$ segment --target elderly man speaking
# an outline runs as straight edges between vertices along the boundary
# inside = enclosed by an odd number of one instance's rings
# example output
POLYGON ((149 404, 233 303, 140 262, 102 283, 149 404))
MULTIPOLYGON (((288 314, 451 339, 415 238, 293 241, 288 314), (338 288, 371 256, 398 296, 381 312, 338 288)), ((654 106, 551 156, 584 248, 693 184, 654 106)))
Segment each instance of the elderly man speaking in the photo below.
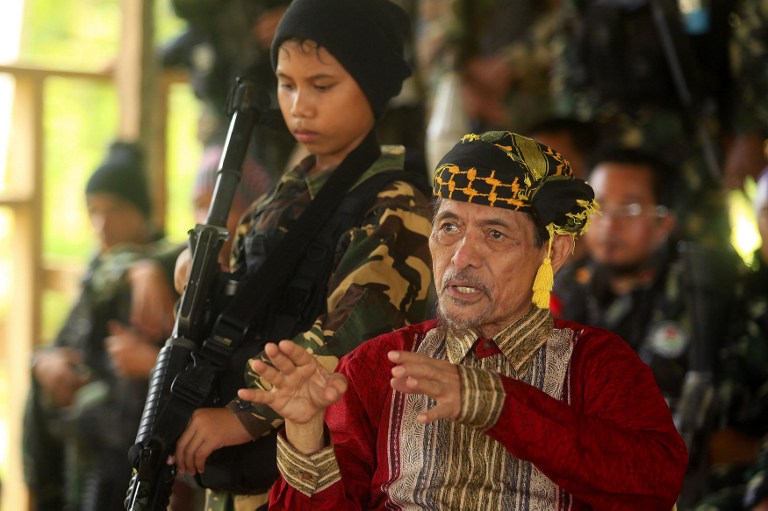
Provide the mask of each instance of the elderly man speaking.
POLYGON ((287 340, 266 347, 272 366, 256 360, 252 367, 272 390, 241 389, 242 399, 268 404, 286 419, 278 443, 278 464, 282 476, 271 492, 270 509, 345 509, 668 510, 674 507, 687 462, 686 451, 649 369, 622 339, 604 330, 553 319, 548 306, 553 276, 572 251, 574 237, 583 233, 597 207, 591 187, 572 176, 569 163, 553 149, 511 132, 466 135, 439 163, 434 176, 435 209, 430 244, 438 298, 438 318, 371 339, 342 359, 335 373, 330 373, 310 354, 287 340))

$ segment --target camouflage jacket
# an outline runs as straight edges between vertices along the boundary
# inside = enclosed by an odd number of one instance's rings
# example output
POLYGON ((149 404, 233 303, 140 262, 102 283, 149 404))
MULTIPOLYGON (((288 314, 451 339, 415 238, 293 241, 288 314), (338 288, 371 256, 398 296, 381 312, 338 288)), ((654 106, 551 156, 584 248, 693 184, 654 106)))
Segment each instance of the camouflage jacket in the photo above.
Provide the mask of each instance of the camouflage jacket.
MULTIPOLYGON (((697 87, 717 76, 724 80, 718 85, 710 84, 715 91, 715 105, 693 105, 705 115, 716 114, 709 120, 712 125, 716 116, 722 130, 731 133, 759 132, 765 136, 768 132, 768 75, 766 71, 768 36, 768 2, 764 0, 739 0, 732 2, 716 1, 716 11, 710 12, 710 26, 717 26, 717 35, 690 35, 688 28, 682 31, 691 39, 686 46, 694 49, 692 72, 685 80, 695 99, 697 87)), ((638 145, 642 136, 644 143, 661 144, 670 137, 684 138, 690 135, 690 129, 684 126, 678 94, 666 68, 666 60, 660 62, 657 84, 666 84, 667 93, 655 98, 621 104, 613 99, 601 97, 579 82, 598 70, 590 70, 580 59, 579 37, 582 32, 600 32, 600 27, 584 28, 584 16, 575 5, 595 3, 569 0, 560 8, 560 18, 552 47, 554 60, 552 86, 556 101, 556 109, 559 114, 611 123, 614 129, 635 130, 619 134, 625 143, 638 145), (667 123, 673 123, 673 129, 665 128, 667 123)), ((648 30, 645 47, 659 55, 663 53, 661 42, 657 40, 653 30, 648 30)), ((606 55, 615 53, 617 62, 621 61, 622 43, 605 49, 606 55)), ((685 68, 685 59, 678 43, 678 59, 685 68)), ((603 59, 601 63, 608 69, 615 62, 603 59)), ((647 2, 625 2, 642 6, 647 2)), ((698 94, 713 94, 712 89, 698 94)), ((677 21, 668 14, 670 23, 677 21)))
MULTIPOLYGON (((745 335, 747 322, 744 314, 743 265, 737 257, 729 252, 723 253, 701 265, 705 274, 701 273, 681 245, 670 244, 658 251, 654 258, 639 274, 633 289, 624 295, 615 295, 610 288, 611 271, 589 260, 578 263, 560 273, 556 279, 555 294, 562 318, 605 328, 618 334, 634 348, 645 362, 649 364, 664 395, 673 410, 680 396, 686 374, 690 364, 691 348, 702 342, 696 335, 705 335, 713 345, 712 358, 721 361, 731 358, 736 351, 734 345, 737 339, 757 343, 762 338, 758 335, 745 335), (700 326, 705 322, 718 323, 708 331, 700 326), (718 280, 719 292, 714 289, 713 280, 718 280)), ((723 375, 725 367, 719 366, 718 371, 723 375)))
POLYGON ((506 129, 522 131, 553 113, 549 81, 552 60, 551 43, 558 18, 557 10, 542 7, 542 3, 524 0, 419 0, 416 14, 414 37, 416 74, 425 88, 428 99, 432 101, 441 78, 458 65, 460 69, 467 60, 478 57, 501 56, 515 74, 500 106, 504 109, 506 120, 505 126, 495 126, 476 119, 469 119, 472 129, 506 129))
POLYGON ((733 97, 737 99, 732 112, 733 128, 736 133, 757 132, 764 136, 768 136, 768 0, 742 0, 732 18, 733 34, 730 47, 730 52, 734 84, 733 89, 733 97))
POLYGON ((756 265, 747 276, 745 310, 749 318, 741 337, 732 345, 725 358, 725 376, 718 400, 730 403, 729 420, 722 426, 735 428, 742 434, 753 439, 762 438, 762 446, 759 457, 752 465, 745 467, 744 463, 721 464, 711 479, 710 493, 695 506, 696 511, 739 511, 747 509, 768 498, 768 267, 757 252, 755 256, 756 265))
POLYGON ((720 425, 735 428, 746 434, 757 438, 768 434, 768 267, 761 259, 758 251, 755 255, 755 265, 744 276, 743 324, 738 330, 734 341, 722 352, 723 367, 722 371, 723 375, 719 399, 723 403, 728 403, 728 410, 720 425))
MULTIPOLYGON (((292 339, 312 352, 331 370, 335 368, 339 358, 378 332, 390 331, 405 325, 419 322, 428 317, 432 285, 428 239, 431 228, 427 199, 413 184, 395 180, 378 193, 363 222, 346 233, 338 242, 332 270, 326 290, 326 309, 306 331, 301 332, 292 339)), ((328 178, 329 173, 307 176, 306 171, 313 161, 307 158, 298 166, 284 175, 275 188, 252 207, 239 227, 233 254, 233 272, 251 271, 262 262, 253 253, 267 254, 316 195, 328 178)), ((265 421, 277 428, 282 419, 267 406, 256 406, 236 399, 228 405, 252 433, 263 433, 265 421)), ((404 149, 400 146, 384 146, 382 157, 361 177, 358 184, 381 172, 403 168, 404 149)), ((259 377, 246 366, 245 381, 249 386, 262 387, 259 377)))

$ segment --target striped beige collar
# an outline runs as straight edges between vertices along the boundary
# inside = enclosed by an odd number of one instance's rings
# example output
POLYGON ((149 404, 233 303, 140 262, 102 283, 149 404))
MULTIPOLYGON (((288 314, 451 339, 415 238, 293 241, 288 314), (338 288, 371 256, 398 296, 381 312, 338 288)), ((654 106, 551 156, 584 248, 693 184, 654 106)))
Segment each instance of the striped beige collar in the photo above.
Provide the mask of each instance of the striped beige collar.
MULTIPOLYGON (((497 334, 493 339, 517 374, 521 374, 527 367, 538 349, 545 344, 553 329, 553 319, 549 310, 531 305, 529 311, 522 317, 497 334)), ((469 328, 459 328, 449 327, 446 333, 446 346, 447 358, 451 363, 458 364, 462 362, 478 339, 478 334, 469 328)))

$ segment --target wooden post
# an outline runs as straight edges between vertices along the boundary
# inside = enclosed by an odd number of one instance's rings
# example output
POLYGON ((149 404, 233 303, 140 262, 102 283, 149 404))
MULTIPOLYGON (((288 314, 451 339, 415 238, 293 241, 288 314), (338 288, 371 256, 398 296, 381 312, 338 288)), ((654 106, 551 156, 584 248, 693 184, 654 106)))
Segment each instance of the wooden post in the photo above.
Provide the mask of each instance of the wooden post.
POLYGON ((154 0, 121 0, 123 15, 122 36, 115 73, 115 77, 120 107, 118 138, 128 141, 139 141, 145 150, 149 184, 152 196, 155 223, 160 228, 164 225, 165 209, 165 147, 164 142, 165 119, 160 97, 160 75, 154 40, 154 0))
POLYGON ((17 76, 13 114, 13 134, 10 142, 12 146, 10 168, 24 170, 14 173, 15 184, 4 202, 15 203, 13 232, 14 246, 12 254, 13 281, 11 287, 14 291, 13 304, 7 322, 7 330, 5 334, 7 360, 6 377, 14 389, 8 393, 8 465, 10 474, 19 475, 3 481, 1 509, 28 509, 29 496, 22 476, 23 472, 21 450, 22 418, 30 376, 29 363, 33 346, 39 341, 40 329, 40 309, 39 298, 41 293, 42 271, 42 186, 43 162, 43 80, 35 76, 17 76))

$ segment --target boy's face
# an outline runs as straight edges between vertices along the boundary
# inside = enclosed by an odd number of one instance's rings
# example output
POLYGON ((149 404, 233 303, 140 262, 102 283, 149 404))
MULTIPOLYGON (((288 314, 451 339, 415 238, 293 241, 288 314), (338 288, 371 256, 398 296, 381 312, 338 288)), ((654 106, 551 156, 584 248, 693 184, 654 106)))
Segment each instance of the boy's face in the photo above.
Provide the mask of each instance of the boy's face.
POLYGON ((375 120, 370 104, 355 80, 327 50, 318 47, 312 42, 299 43, 287 40, 279 49, 276 71, 278 82, 278 100, 284 120, 295 138, 316 156, 316 165, 313 172, 334 168, 363 140, 373 127, 375 120))
POLYGON ((145 244, 149 241, 148 230, 148 221, 134 205, 110 193, 97 192, 86 196, 87 205, 89 218, 100 243, 101 251, 107 251, 118 245, 125 244, 145 244))

